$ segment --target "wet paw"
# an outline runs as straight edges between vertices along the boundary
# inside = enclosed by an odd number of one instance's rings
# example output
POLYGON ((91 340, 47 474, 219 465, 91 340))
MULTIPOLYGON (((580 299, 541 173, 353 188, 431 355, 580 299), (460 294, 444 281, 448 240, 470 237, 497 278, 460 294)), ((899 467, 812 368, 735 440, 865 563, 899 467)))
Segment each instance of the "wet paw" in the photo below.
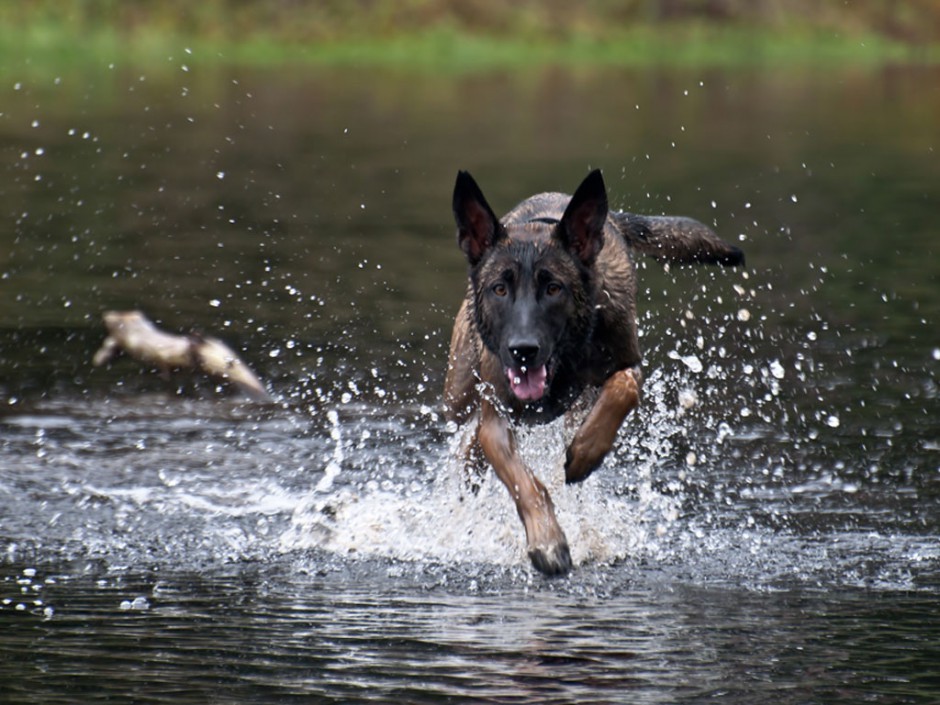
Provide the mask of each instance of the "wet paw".
POLYGON ((566 575, 573 568, 569 549, 566 541, 547 547, 535 547, 529 549, 529 556, 535 568, 545 575, 551 577, 566 575))

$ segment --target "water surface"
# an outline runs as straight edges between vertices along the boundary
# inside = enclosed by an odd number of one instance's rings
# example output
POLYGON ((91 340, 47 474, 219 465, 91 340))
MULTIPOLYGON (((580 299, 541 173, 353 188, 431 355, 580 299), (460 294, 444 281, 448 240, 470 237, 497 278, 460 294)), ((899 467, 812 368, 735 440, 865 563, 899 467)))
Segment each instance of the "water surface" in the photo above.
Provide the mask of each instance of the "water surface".
POLYGON ((447 77, 309 69, 206 69, 183 51, 162 67, 113 67, 17 77, 4 84, 0 128, 0 649, 0 688, 14 702, 73 702, 96 698, 143 702, 350 700, 545 702, 935 702, 940 696, 935 664, 940 656, 940 432, 937 244, 940 75, 932 67, 823 71, 536 71, 447 77), (626 425, 611 459, 583 486, 564 488, 560 460, 566 431, 561 423, 523 434, 524 450, 552 491, 577 564, 570 577, 547 581, 527 566, 521 529, 505 490, 492 478, 470 493, 452 460, 459 440, 440 418, 439 397, 450 325, 466 281, 448 206, 455 171, 470 168, 499 212, 537 190, 572 190, 591 167, 602 167, 616 208, 697 216, 746 249, 746 271, 641 269, 641 321, 647 379, 643 406, 626 425), (202 330, 225 338, 269 382, 279 404, 254 406, 200 379, 165 380, 128 360, 92 370, 89 360, 103 338, 102 310, 139 307, 168 330, 202 330))

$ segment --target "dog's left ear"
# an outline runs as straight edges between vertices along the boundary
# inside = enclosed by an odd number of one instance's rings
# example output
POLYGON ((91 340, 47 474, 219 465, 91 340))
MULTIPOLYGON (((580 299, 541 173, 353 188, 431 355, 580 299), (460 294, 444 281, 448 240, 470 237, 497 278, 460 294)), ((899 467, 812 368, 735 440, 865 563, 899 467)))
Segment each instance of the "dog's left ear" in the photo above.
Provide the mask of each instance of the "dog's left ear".
POLYGON ((603 230, 608 214, 608 204, 606 187, 600 170, 593 170, 582 182, 571 199, 556 230, 556 236, 564 247, 586 265, 592 265, 603 245, 603 230))
POLYGON ((453 197, 453 210, 458 229, 458 243, 465 254, 471 266, 476 266, 487 251, 497 243, 505 233, 497 218, 486 201, 479 187, 471 175, 465 171, 458 171, 453 197))

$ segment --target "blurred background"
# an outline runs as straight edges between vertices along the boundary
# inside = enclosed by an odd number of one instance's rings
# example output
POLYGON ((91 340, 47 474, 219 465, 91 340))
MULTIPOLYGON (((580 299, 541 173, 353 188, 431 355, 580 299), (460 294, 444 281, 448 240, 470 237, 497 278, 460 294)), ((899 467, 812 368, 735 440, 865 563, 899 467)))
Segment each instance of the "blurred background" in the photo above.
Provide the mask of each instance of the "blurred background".
POLYGON ((940 256, 940 3, 930 0, 660 0, 513 2, 490 0, 159 0, 0 1, 0 693, 19 703, 78 702, 94 697, 136 702, 405 701, 725 703, 935 703, 940 572, 940 256), (509 494, 491 477, 476 496, 467 492, 439 406, 450 328, 466 286, 466 263, 455 242, 450 198, 457 169, 470 169, 497 213, 536 191, 572 191, 590 168, 602 168, 613 208, 696 217, 745 250, 748 266, 733 271, 637 263, 646 394, 604 466, 580 487, 562 485, 560 428, 530 434, 526 456, 550 487, 578 567, 570 577, 547 583, 531 573, 509 494), (133 360, 92 368, 108 309, 139 309, 170 332, 196 331, 223 338, 269 383, 277 405, 247 405, 205 379, 163 378, 133 360))
POLYGON ((255 61, 287 57, 317 57, 334 61, 420 61, 452 66, 494 61, 531 62, 555 51, 579 60, 589 57, 618 61, 740 60, 784 54, 791 59, 801 54, 854 56, 935 54, 940 33, 940 7, 930 0, 721 0, 589 0, 575 4, 551 0, 522 0, 517 2, 441 0, 280 0, 259 3, 248 0, 208 0, 204 2, 129 0, 90 0, 63 2, 45 0, 23 3, 6 0, 0 7, 0 38, 14 67, 17 54, 31 46, 69 55, 88 56, 116 43, 132 55, 150 55, 175 39, 223 48, 227 57, 249 57, 255 61), (406 39, 409 44, 407 52, 398 44, 406 39))
POLYGON ((514 2, 442 0, 275 0, 269 3, 246 0, 207 0, 203 2, 132 0, 88 0, 62 3, 51 0, 37 0, 29 3, 4 2, 0 15, 7 33, 39 33, 52 27, 81 32, 149 33, 162 32, 234 41, 260 36, 297 43, 358 37, 378 38, 447 28, 453 31, 540 39, 563 40, 576 37, 597 39, 614 38, 630 27, 707 26, 729 26, 759 31, 810 32, 856 38, 868 36, 915 44, 930 44, 940 37, 940 7, 929 0, 855 0, 849 3, 838 0, 588 0, 575 4, 554 0, 519 0, 514 2))
MULTIPOLYGON (((0 4, 0 219, 0 337, 61 340, 47 360, 44 342, 8 346, 0 361, 0 385, 33 384, 33 375, 80 377, 103 309, 141 306, 166 324, 218 329, 256 349, 256 362, 290 377, 283 341, 293 340, 292 356, 342 343, 344 356, 364 332, 394 349, 405 336, 416 347, 445 336, 464 265, 451 248, 448 190, 456 168, 473 169, 498 210, 536 190, 573 188, 589 165, 604 167, 616 206, 648 212, 682 212, 712 222, 727 238, 749 238, 748 247, 764 264, 799 258, 784 276, 808 291, 818 276, 804 261, 835 271, 846 268, 845 249, 881 265, 922 262, 923 233, 909 225, 885 253, 884 228, 896 229, 899 202, 914 219, 934 195, 927 176, 936 174, 934 140, 938 111, 940 6, 932 2, 729 0, 594 0, 582 3, 419 0, 346 2, 213 0, 199 3, 93 0, 0 4), (860 224, 874 235, 859 240, 860 224)), ((850 277, 835 278, 843 301, 854 297, 850 277)), ((904 277, 891 290, 918 289, 918 280, 904 277)), ((805 296, 787 305, 807 307, 805 296)))

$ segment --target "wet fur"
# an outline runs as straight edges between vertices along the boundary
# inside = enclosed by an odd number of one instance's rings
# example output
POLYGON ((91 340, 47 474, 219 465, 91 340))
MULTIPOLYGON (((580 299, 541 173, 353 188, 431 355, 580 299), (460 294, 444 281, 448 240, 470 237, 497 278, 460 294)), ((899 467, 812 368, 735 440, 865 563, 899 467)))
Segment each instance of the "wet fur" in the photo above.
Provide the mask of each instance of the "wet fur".
POLYGON ((537 569, 550 576, 571 570, 570 552, 547 490, 518 454, 511 424, 548 422, 567 412, 586 387, 599 392, 566 452, 566 482, 582 481, 599 466, 612 446, 622 421, 639 402, 642 379, 636 321, 636 279, 631 249, 665 262, 734 265, 744 263, 741 251, 719 239, 708 227, 688 218, 651 217, 609 212, 605 186, 598 170, 588 175, 573 196, 547 192, 526 199, 498 220, 474 180, 465 171, 458 174, 453 204, 459 243, 469 262, 469 285, 453 330, 444 394, 446 418, 461 423, 477 418, 476 432, 467 453, 468 466, 487 460, 512 495, 526 531, 529 556, 537 569), (518 399, 509 381, 513 371, 545 368, 547 377, 542 396, 535 400, 518 399))

